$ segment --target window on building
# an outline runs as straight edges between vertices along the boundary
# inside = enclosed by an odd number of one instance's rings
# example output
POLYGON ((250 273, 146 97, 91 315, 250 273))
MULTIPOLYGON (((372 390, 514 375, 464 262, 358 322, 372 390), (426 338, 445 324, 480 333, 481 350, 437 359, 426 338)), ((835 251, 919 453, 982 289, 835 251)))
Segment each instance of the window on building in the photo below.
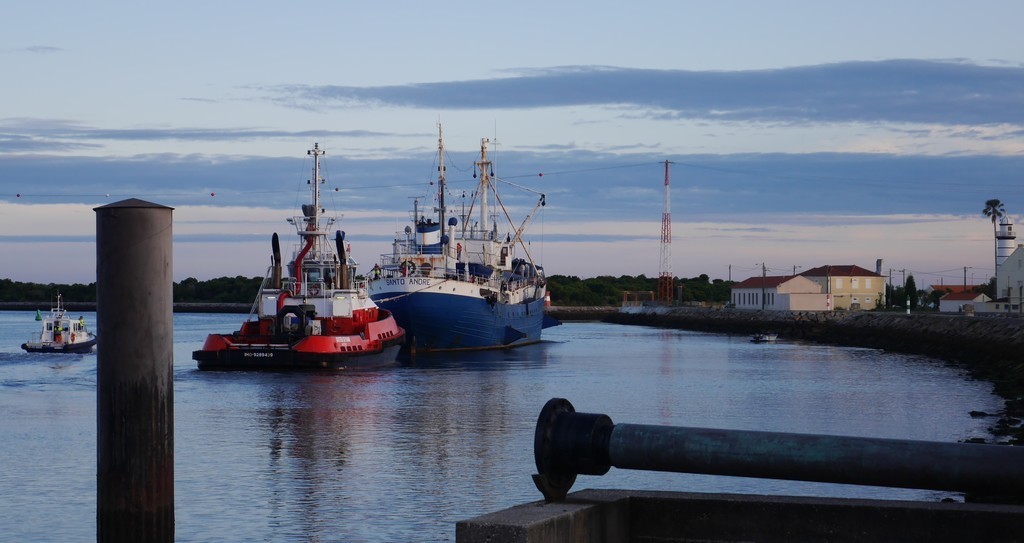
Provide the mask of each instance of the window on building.
POLYGON ((851 278, 851 288, 853 289, 857 289, 859 285, 859 279, 857 278, 851 278))
POLYGON ((865 278, 865 288, 868 289, 872 288, 872 278, 865 278))
POLYGON ((843 281, 841 277, 835 279, 835 285, 837 289, 839 289, 843 288, 843 281))

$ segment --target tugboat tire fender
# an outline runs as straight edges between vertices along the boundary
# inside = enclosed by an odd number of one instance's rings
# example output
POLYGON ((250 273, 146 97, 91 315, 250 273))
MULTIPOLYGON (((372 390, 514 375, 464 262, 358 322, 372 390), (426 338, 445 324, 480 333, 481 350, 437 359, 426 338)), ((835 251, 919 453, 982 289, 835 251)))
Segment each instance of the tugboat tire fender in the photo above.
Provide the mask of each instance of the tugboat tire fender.
POLYGON ((295 305, 287 305, 278 310, 276 321, 277 333, 297 334, 301 335, 304 333, 306 321, 304 314, 301 308, 295 305), (284 317, 290 314, 293 315, 299 320, 299 323, 295 330, 285 330, 284 322, 284 317))

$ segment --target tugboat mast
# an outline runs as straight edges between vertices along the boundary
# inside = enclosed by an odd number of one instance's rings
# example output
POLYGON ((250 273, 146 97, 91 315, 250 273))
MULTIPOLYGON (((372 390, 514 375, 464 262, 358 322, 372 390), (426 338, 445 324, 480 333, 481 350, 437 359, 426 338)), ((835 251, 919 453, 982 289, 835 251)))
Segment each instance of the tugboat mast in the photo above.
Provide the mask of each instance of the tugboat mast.
POLYGON ((313 230, 319 230, 320 196, 320 191, 319 186, 322 182, 319 172, 319 157, 325 154, 325 151, 319 148, 319 144, 314 142, 314 149, 307 151, 307 155, 314 156, 313 177, 310 182, 314 185, 312 188, 312 204, 313 208, 311 213, 307 214, 313 226, 313 230))

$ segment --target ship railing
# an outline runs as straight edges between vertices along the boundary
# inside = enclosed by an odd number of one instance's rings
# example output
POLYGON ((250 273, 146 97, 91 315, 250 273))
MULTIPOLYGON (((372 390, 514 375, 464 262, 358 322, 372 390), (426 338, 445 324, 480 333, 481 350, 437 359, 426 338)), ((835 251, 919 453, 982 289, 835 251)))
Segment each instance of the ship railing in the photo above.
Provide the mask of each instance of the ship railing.
POLYGON ((329 285, 323 281, 308 281, 303 284, 304 291, 303 295, 310 298, 326 298, 328 294, 329 285))

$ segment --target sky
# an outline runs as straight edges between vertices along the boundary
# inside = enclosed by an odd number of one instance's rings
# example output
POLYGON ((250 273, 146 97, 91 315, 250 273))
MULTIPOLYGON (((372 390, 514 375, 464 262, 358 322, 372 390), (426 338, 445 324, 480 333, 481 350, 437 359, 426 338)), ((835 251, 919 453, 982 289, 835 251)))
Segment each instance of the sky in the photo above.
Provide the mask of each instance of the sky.
POLYGON ((147 6, 117 1, 86 3, 6 4, 0 23, 0 252, 0 278, 45 283, 94 282, 96 207, 133 197, 174 208, 173 278, 264 275, 273 232, 294 242, 294 229, 285 222, 307 199, 311 164, 305 152, 317 143, 324 151, 325 199, 365 273, 407 222, 415 196, 428 206, 437 164, 437 125, 443 125, 450 205, 458 208, 475 181, 470 174, 483 137, 489 139, 502 199, 518 226, 544 193, 546 205, 533 217, 524 239, 549 275, 658 275, 661 271, 661 225, 665 202, 665 161, 669 161, 672 274, 739 280, 762 272, 777 276, 828 264, 881 268, 897 284, 911 274, 919 285, 981 283, 994 274, 992 222, 981 214, 986 200, 998 198, 1016 223, 1024 216, 1024 3, 1013 1, 791 2, 515 2, 329 2, 303 6, 259 1, 182 2, 147 6))

